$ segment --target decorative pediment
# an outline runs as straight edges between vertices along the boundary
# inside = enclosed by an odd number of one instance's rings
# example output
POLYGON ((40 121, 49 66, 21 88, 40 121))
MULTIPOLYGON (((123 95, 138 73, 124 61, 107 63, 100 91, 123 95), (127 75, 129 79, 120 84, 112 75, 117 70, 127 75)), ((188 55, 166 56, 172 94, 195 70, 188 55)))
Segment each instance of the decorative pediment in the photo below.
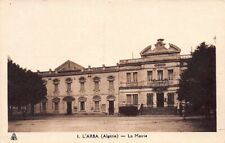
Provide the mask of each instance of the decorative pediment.
POLYGON ((108 81, 114 81, 115 77, 111 75, 107 77, 108 79, 108 81))
POLYGON ((74 97, 70 96, 65 96, 63 99, 63 101, 70 102, 74 101, 76 99, 74 97))
POLYGON ((60 72, 65 71, 80 70, 84 68, 85 67, 83 67, 80 65, 69 60, 67 60, 67 61, 55 69, 55 71, 60 72))
POLYGON ((54 103, 60 102, 60 98, 58 97, 56 97, 52 99, 52 102, 56 102, 54 103))
POLYGON ((82 96, 78 98, 78 101, 81 102, 86 102, 87 100, 87 98, 82 96))
POLYGON ((72 79, 70 78, 66 78, 65 82, 68 84, 72 83, 72 79))
POLYGON ((82 77, 79 78, 80 83, 84 83, 86 80, 86 78, 82 76, 82 77))
POLYGON ((60 81, 59 79, 54 79, 53 82, 54 85, 58 85, 60 81))
POLYGON ((95 82, 99 82, 100 80, 100 78, 96 76, 96 77, 93 78, 94 83, 95 82))
POLYGON ((101 97, 97 95, 93 97, 93 101, 101 101, 101 97))
POLYGON ((179 48, 175 45, 169 43, 169 48, 166 48, 165 45, 166 45, 163 41, 165 40, 163 39, 158 39, 156 44, 154 45, 155 47, 153 50, 151 45, 150 45, 144 49, 140 52, 141 57, 147 57, 155 55, 170 54, 179 53, 181 52, 180 48, 179 48))
POLYGON ((107 98, 108 101, 114 101, 115 100, 115 96, 113 95, 108 95, 107 98))
POLYGON ((151 45, 148 46, 141 51, 140 53, 141 55, 147 53, 151 53, 152 52, 151 45))
POLYGON ((168 51, 181 52, 181 49, 180 48, 173 44, 169 43, 169 46, 168 51))

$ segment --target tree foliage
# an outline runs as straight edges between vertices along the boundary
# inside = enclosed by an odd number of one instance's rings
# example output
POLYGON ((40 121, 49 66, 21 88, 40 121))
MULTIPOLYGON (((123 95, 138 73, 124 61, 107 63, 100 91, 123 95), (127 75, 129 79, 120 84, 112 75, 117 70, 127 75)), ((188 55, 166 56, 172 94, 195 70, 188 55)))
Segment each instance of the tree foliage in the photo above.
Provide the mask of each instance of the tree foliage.
POLYGON ((207 108, 216 109, 216 61, 215 50, 215 46, 211 45, 207 45, 204 41, 197 48, 192 55, 192 57, 188 62, 188 66, 186 70, 181 74, 180 85, 180 87, 178 91, 178 99, 181 100, 192 103, 195 109, 198 109, 203 106, 207 108))
POLYGON ((34 111, 33 108, 35 104, 39 102, 43 99, 44 99, 47 93, 46 87, 45 87, 41 78, 37 73, 32 72, 32 71, 21 68, 18 64, 15 64, 12 60, 8 60, 8 106, 22 106, 31 105, 31 113, 35 112, 34 111))

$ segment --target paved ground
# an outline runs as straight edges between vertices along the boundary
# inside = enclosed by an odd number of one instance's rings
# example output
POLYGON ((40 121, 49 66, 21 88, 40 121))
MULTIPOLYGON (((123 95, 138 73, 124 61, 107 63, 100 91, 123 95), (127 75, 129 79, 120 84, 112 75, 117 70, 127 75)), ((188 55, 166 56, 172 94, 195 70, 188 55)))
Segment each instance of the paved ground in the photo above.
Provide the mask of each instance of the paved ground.
POLYGON ((211 131, 215 131, 215 125, 213 120, 207 120, 200 117, 189 117, 184 121, 182 117, 174 116, 147 116, 127 117, 123 117, 107 116, 103 117, 83 116, 79 117, 75 116, 66 116, 65 115, 61 116, 45 117, 41 119, 28 120, 10 121, 9 124, 9 132, 38 132, 47 131, 51 132, 82 131, 104 131, 104 132, 108 131, 115 132, 119 131, 124 132, 124 131, 129 132, 187 132, 198 132, 211 131))

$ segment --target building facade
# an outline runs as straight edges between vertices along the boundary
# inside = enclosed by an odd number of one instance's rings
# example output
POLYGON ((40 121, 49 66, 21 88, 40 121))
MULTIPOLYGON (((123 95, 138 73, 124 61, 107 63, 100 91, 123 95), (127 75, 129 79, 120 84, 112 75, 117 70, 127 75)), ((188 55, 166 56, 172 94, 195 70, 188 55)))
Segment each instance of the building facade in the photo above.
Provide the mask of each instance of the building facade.
POLYGON ((42 77, 47 89, 47 96, 44 100, 35 106, 35 113, 42 113, 68 114, 79 113, 91 113, 108 114, 110 115, 119 113, 119 107, 132 105, 139 107, 142 103, 145 110, 145 113, 152 114, 169 112, 167 109, 175 109, 178 105, 179 101, 177 99, 177 90, 179 87, 180 74, 186 69, 187 61, 192 56, 188 55, 180 55, 181 50, 175 44, 168 44, 168 49, 163 39, 159 39, 155 45, 151 45, 145 48, 140 52, 141 58, 133 59, 120 60, 116 66, 89 67, 85 68, 78 64, 68 60, 53 71, 51 70, 43 72, 38 72, 42 77), (160 110, 163 112, 158 112, 160 110))

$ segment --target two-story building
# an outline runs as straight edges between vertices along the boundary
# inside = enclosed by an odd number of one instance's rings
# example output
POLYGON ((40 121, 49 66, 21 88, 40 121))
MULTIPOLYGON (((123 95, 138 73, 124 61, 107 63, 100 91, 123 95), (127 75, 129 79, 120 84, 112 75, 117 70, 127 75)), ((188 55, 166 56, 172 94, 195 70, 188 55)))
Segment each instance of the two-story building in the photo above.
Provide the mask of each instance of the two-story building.
POLYGON ((173 110, 178 105, 177 94, 177 90, 179 87, 179 81, 181 72, 186 69, 186 61, 192 57, 189 55, 180 55, 181 49, 173 44, 165 44, 163 39, 159 39, 155 45, 151 45, 145 48, 140 52, 141 58, 135 59, 120 60, 116 66, 89 67, 85 68, 78 64, 68 60, 53 71, 51 70, 43 72, 38 72, 42 77, 47 89, 47 95, 45 100, 35 106, 35 113, 60 113, 64 114, 79 113, 105 113, 111 115, 119 112, 119 107, 132 105, 137 106, 143 105, 146 114, 157 114, 170 112, 170 106, 173 110))

